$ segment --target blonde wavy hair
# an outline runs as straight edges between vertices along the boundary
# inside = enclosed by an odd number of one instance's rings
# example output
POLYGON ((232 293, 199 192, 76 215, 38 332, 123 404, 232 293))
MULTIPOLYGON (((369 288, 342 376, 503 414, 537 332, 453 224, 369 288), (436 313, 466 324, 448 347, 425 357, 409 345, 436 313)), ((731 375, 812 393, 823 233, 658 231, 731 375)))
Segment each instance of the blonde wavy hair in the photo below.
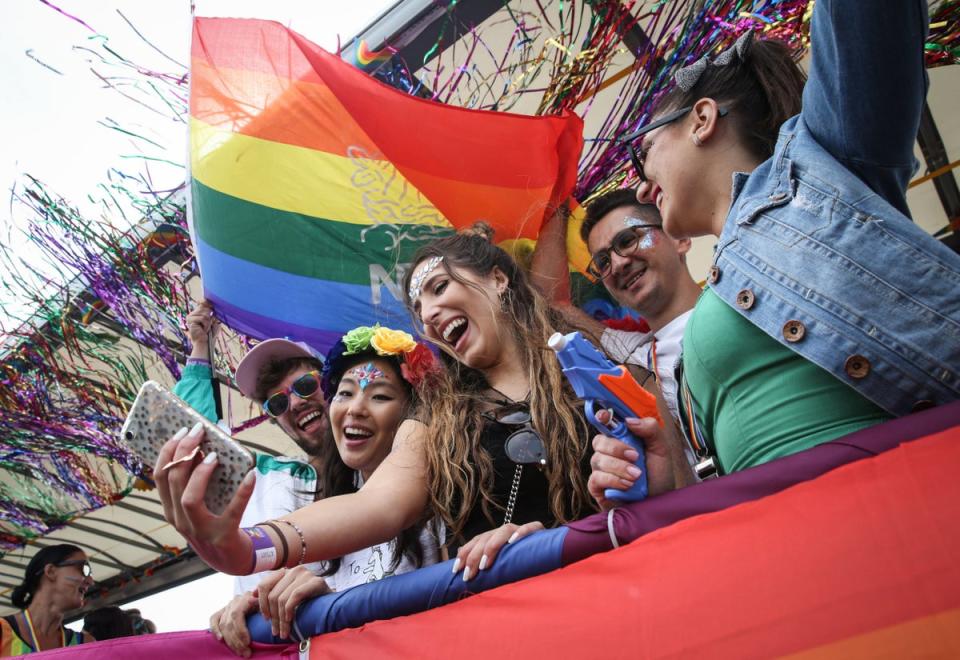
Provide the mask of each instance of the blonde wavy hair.
MULTIPOLYGON (((477 228, 438 240, 418 250, 404 280, 404 292, 409 292, 411 279, 421 261, 442 255, 441 267, 453 280, 480 291, 478 287, 456 273, 462 269, 483 277, 498 267, 510 281, 501 301, 507 334, 517 337, 520 355, 530 386, 529 406, 533 425, 543 439, 548 459, 545 472, 549 486, 549 510, 558 521, 565 522, 581 517, 593 508, 582 469, 591 433, 583 417, 573 411, 582 405, 567 382, 547 341, 555 331, 568 332, 575 329, 551 308, 520 267, 507 253, 490 242, 487 229, 477 228)), ((445 521, 451 541, 459 540, 474 506, 479 505, 492 527, 499 526, 505 508, 493 499, 494 470, 491 456, 481 448, 480 438, 484 423, 481 412, 489 402, 489 386, 481 372, 468 367, 442 352, 443 372, 419 392, 422 419, 429 429, 425 448, 432 509, 445 521)), ((408 297, 407 306, 419 326, 421 322, 408 297)))

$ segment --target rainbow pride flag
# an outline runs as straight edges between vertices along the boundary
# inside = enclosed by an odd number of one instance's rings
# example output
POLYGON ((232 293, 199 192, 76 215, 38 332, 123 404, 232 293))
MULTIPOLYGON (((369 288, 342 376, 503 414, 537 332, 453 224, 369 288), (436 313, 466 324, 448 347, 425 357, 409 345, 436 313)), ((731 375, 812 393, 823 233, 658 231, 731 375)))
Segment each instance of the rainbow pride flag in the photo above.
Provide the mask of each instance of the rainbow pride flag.
POLYGON ((289 337, 325 350, 348 328, 377 321, 395 326, 409 325, 398 284, 414 251, 423 242, 483 219, 495 228, 497 242, 534 239, 548 214, 571 195, 582 145, 582 122, 577 116, 537 117, 462 109, 409 96, 371 78, 278 23, 257 20, 197 18, 193 29, 190 104, 191 229, 206 296, 229 325, 256 338, 289 337))

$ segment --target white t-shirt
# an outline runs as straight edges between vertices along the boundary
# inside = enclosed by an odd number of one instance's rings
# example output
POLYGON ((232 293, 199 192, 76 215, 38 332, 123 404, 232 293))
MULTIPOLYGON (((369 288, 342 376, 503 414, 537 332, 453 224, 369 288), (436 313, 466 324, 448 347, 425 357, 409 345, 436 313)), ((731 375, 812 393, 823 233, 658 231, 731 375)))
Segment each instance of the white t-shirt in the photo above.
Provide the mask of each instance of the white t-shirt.
MULTIPOLYGON (((342 591, 358 585, 409 572, 417 568, 407 555, 402 557, 396 568, 390 570, 393 562, 395 544, 391 541, 350 553, 341 558, 340 567, 336 573, 325 578, 328 585, 333 591, 342 591)), ((439 547, 443 537, 432 522, 425 525, 419 537, 423 555, 422 566, 432 565, 440 561, 439 547)))

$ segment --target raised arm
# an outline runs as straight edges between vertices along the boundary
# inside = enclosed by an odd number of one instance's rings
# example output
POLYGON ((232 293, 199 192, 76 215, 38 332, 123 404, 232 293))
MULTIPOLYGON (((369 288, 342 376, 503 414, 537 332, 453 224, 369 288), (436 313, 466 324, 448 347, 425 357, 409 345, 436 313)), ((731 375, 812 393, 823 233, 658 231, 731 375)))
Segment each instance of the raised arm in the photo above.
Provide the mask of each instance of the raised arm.
POLYGON ((190 358, 184 368, 180 379, 173 388, 173 392, 206 418, 215 423, 219 421, 217 416, 213 385, 213 367, 209 362, 209 341, 216 336, 219 324, 213 314, 213 306, 204 299, 185 318, 191 349, 190 358))
POLYGON ((569 209, 564 205, 546 221, 540 232, 531 260, 531 278, 534 284, 556 310, 560 312, 568 323, 596 337, 600 336, 605 328, 603 324, 587 314, 573 304, 570 297, 569 261, 566 244, 568 225, 569 209))
MULTIPOLYGON (((425 428, 420 422, 409 420, 401 423, 391 452, 358 493, 319 500, 285 517, 303 531, 306 548, 304 563, 333 558, 390 540, 419 520, 428 502, 426 465, 422 445, 425 428)), ((251 573, 253 552, 251 539, 239 528, 240 518, 252 491, 254 480, 248 477, 232 502, 221 515, 213 515, 204 504, 204 494, 217 461, 193 459, 162 469, 166 463, 188 457, 203 437, 201 429, 182 438, 174 437, 161 451, 155 471, 157 485, 166 518, 188 541, 196 552, 212 567, 222 572, 239 575, 251 573)), ((285 529, 291 566, 300 559, 301 540, 291 529, 285 529)), ((274 530, 267 528, 276 548, 281 546, 274 530)))
POLYGON ((905 191, 915 168, 913 149, 928 83, 923 58, 923 45, 928 25, 927 3, 921 0, 817 0, 811 24, 812 61, 803 99, 802 118, 819 143, 878 194, 908 216, 905 191))

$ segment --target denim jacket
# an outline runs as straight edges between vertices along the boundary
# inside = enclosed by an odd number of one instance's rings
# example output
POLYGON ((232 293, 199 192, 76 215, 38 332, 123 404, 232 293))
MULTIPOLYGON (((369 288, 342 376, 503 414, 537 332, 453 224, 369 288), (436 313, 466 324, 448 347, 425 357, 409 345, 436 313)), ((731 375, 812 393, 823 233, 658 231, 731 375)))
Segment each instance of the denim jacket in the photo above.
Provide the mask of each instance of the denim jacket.
POLYGON ((898 415, 960 398, 960 257, 914 224, 908 214, 905 190, 916 165, 912 150, 927 85, 922 49, 927 23, 926 3, 921 0, 817 0, 812 21, 812 62, 801 113, 783 124, 773 156, 749 175, 735 174, 731 205, 707 282, 723 300, 772 337, 845 382, 889 412, 898 415))

